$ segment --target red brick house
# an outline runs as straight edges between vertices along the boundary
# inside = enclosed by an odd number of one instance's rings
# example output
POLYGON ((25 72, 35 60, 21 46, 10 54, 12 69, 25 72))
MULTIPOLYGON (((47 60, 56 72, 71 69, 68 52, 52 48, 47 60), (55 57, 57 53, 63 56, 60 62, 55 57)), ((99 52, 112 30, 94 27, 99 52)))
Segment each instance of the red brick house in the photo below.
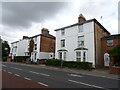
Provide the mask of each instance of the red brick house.
POLYGON ((120 34, 115 34, 117 35, 113 35, 102 37, 101 40, 101 47, 102 45, 101 52, 102 57, 101 55, 102 59, 102 65, 106 67, 109 67, 110 60, 109 55, 107 52, 107 51, 112 49, 118 45, 120 45, 120 34))

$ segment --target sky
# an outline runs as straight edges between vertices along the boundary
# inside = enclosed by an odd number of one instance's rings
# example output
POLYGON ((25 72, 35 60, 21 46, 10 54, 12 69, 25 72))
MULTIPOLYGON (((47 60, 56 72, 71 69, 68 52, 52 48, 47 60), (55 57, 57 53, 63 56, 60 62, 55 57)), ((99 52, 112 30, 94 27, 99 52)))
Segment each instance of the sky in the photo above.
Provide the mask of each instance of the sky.
POLYGON ((49 29, 50 33, 51 34, 55 36, 55 31, 53 30, 66 26, 71 25, 78 22, 78 16, 82 13, 87 20, 95 18, 112 34, 117 34, 118 32, 118 4, 119 0, 49 0, 34 0, 34 2, 31 0, 1 0, 0 5, 0 35, 2 39, 7 41, 10 43, 22 39, 23 36, 28 36, 30 37, 41 33, 41 29, 44 27, 49 29), (101 20, 101 16, 103 17, 101 20))

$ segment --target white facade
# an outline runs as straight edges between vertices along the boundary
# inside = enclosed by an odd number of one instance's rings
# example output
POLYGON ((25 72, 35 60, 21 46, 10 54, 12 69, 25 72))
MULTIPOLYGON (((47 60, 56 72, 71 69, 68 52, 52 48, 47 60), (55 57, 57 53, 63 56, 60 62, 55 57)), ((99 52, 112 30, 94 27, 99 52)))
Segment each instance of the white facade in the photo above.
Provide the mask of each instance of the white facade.
POLYGON ((11 44, 10 57, 11 55, 13 60, 14 58, 14 56, 28 56, 28 52, 29 42, 28 44, 29 40, 30 39, 22 39, 22 40, 15 42, 11 44))
POLYGON ((41 36, 39 35, 40 36, 33 37, 34 43, 35 44, 34 47, 33 51, 31 55, 31 61, 36 62, 37 62, 38 59, 52 59, 53 57, 49 57, 52 55, 53 56, 53 53, 45 52, 40 52, 40 44, 41 36), (36 47, 37 47, 37 48, 36 49, 36 47))
POLYGON ((94 23, 92 20, 91 22, 85 23, 83 24, 83 28, 81 29, 84 29, 80 32, 79 33, 80 27, 80 25, 77 25, 65 28, 64 31, 65 31, 64 33, 66 34, 62 35, 62 30, 57 30, 56 33, 56 50, 55 57, 56 59, 60 59, 60 56, 61 56, 63 60, 72 61, 77 61, 77 56, 78 58, 80 57, 75 54, 78 52, 81 52, 80 59, 81 57, 81 61, 83 61, 84 59, 83 59, 84 56, 85 59, 86 60, 85 61, 93 63, 94 66, 95 64, 95 58, 94 54, 95 56, 94 43, 94 23), (80 36, 84 36, 84 46, 78 46, 78 37, 80 36), (65 47, 61 47, 61 40, 65 40, 65 47), (74 50, 78 48, 85 48, 88 50, 74 50), (83 52, 85 52, 85 58, 84 55, 83 54, 83 52), (60 55, 60 51, 63 54, 61 55, 60 55), (64 54, 65 52, 65 56, 64 54))

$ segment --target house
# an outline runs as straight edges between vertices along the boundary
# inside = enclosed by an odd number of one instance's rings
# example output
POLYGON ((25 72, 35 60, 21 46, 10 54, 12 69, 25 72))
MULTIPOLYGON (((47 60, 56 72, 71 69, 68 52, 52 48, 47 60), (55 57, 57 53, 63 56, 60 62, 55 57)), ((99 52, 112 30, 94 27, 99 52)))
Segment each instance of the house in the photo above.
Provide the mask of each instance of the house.
POLYGON ((8 56, 12 56, 12 59, 14 59, 14 56, 29 56, 29 50, 28 52, 29 42, 29 37, 25 36, 23 36, 23 39, 18 41, 12 42, 11 44, 10 55, 8 56))
POLYGON ((75 23, 75 24, 60 28, 55 30, 56 32, 56 47, 55 58, 58 59, 62 59, 68 61, 82 61, 91 62, 93 65, 93 67, 97 66, 101 66, 102 65, 101 50, 101 37, 108 36, 111 34, 95 19, 86 20, 86 19, 81 13, 78 18, 78 23, 75 23))
POLYGON ((31 39, 35 40, 34 41, 34 45, 33 52, 31 54, 31 60, 35 62, 39 59, 50 59, 54 58, 55 54, 54 56, 55 52, 55 37, 53 35, 49 34, 49 33, 48 29, 44 28, 41 30, 41 34, 36 35, 30 38, 31 39))
POLYGON ((49 33, 48 29, 44 28, 41 30, 41 34, 36 35, 31 37, 23 36, 23 39, 12 43, 11 44, 10 57, 11 55, 13 60, 14 58, 14 56, 30 56, 31 54, 31 61, 36 62, 37 62, 38 59, 50 59, 54 58, 55 48, 55 37, 53 35, 49 34, 49 33), (29 50, 31 46, 32 46, 33 46, 32 50, 33 49, 31 53, 30 54, 30 50, 29 50), (32 39, 33 41, 32 45, 30 43, 32 39))
POLYGON ((102 61, 102 65, 106 67, 108 67, 110 62, 110 58, 108 52, 108 51, 112 49, 118 45, 120 45, 120 34, 114 34, 116 35, 106 36, 101 38, 101 44, 102 48, 101 51, 102 55, 101 53, 102 61))

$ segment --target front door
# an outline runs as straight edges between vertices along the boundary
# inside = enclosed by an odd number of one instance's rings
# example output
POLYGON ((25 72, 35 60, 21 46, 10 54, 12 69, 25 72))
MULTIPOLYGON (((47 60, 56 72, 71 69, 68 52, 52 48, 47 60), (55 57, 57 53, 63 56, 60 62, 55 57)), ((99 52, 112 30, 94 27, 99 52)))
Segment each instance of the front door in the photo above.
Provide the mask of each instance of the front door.
POLYGON ((109 66, 110 60, 109 55, 110 54, 106 53, 104 55, 104 66, 107 67, 109 66))

